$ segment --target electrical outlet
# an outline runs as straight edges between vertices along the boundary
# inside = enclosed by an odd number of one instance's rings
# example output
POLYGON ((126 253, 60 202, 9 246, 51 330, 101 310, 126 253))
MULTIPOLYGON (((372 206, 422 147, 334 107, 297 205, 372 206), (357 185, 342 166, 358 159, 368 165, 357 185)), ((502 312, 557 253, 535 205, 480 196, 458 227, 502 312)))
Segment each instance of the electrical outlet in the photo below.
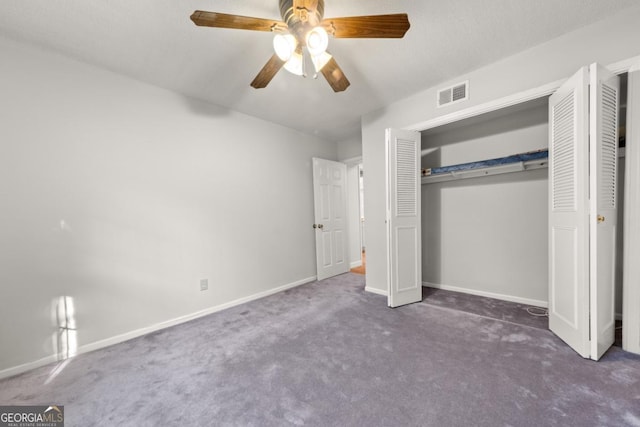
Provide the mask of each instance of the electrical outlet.
POLYGON ((201 279, 200 282, 200 290, 203 291, 208 290, 208 279, 201 279))

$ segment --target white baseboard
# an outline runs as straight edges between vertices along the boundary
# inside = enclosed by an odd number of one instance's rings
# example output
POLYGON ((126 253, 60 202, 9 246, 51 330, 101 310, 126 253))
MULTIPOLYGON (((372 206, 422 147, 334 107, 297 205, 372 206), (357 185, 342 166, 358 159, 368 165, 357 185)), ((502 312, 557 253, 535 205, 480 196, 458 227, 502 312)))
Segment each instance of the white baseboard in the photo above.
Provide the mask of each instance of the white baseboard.
POLYGON ((357 260, 359 261, 354 261, 350 263, 350 269, 355 268, 362 266, 362 260, 357 260))
POLYGON ((534 306, 548 308, 548 302, 546 301, 518 297, 514 296, 471 289, 441 284, 436 284, 428 282, 423 282, 423 286, 428 287, 464 293, 497 299, 534 306))
POLYGON ((8 368, 0 371, 0 379, 11 377, 28 371, 37 368, 53 363, 60 361, 56 355, 50 355, 41 359, 23 364, 8 368))
POLYGON ((365 291, 368 292, 383 296, 387 297, 388 296, 388 292, 385 290, 381 290, 376 288, 366 287, 365 286, 365 291))
MULTIPOLYGON (((318 276, 314 276, 303 279, 271 289, 192 313, 122 334, 91 343, 80 346, 77 351, 77 354, 81 354, 107 347, 116 344, 153 332, 183 323, 239 305, 262 298, 296 287, 316 280, 318 276)), ((37 368, 53 363, 62 361, 54 354, 35 361, 30 362, 5 369, 0 371, 0 379, 7 378, 37 368)))

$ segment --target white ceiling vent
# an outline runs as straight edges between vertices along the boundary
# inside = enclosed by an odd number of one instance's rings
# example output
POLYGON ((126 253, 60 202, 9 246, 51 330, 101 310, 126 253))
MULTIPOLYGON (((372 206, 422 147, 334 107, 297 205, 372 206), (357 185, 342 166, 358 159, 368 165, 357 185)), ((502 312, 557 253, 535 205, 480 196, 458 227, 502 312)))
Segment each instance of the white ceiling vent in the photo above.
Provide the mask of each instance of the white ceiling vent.
POLYGON ((437 95, 437 107, 439 108, 443 106, 463 101, 468 99, 468 81, 465 81, 440 90, 437 95))

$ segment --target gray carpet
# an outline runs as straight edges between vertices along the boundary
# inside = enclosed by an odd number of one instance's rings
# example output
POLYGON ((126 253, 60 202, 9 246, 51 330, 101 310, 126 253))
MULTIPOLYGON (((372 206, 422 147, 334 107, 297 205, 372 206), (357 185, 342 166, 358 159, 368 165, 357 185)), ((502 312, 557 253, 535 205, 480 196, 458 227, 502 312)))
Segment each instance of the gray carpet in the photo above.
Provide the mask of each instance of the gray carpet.
POLYGON ((423 303, 440 307, 452 309, 490 318, 546 330, 548 329, 548 317, 539 317, 531 315, 527 312, 527 308, 531 308, 536 313, 542 313, 544 309, 527 305, 463 293, 431 288, 423 288, 423 303))
POLYGON ((387 309, 385 298, 363 292, 364 276, 350 273, 300 287, 98 351, 76 357, 52 380, 52 365, 0 382, 0 404, 65 404, 66 426, 127 426, 190 425, 277 426, 290 425, 341 426, 640 426, 640 358, 613 347, 599 363, 582 359, 546 329, 517 323, 518 316, 509 318, 501 310, 476 313, 448 308, 436 298, 397 309, 387 309))

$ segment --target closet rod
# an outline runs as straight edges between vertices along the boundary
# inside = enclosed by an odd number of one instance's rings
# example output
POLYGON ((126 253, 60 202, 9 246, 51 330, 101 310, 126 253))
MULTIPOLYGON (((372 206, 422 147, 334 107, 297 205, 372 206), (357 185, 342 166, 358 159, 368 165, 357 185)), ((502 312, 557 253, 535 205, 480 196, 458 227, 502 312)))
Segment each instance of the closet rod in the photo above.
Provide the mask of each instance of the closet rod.
MULTIPOLYGON (((548 167, 548 153, 545 149, 540 151, 511 156, 499 159, 493 159, 488 162, 500 161, 504 160, 507 161, 518 156, 529 156, 536 157, 529 160, 525 160, 507 163, 496 164, 488 166, 482 166, 483 162, 473 162, 469 169, 456 169, 457 167, 471 165, 471 164, 452 166, 453 170, 443 172, 439 172, 432 175, 424 175, 424 169, 422 173, 421 184, 425 184, 480 177, 531 170, 539 169, 548 167)), ((618 157, 625 158, 625 146, 618 148, 618 157)), ((439 168, 447 170, 449 167, 439 168)))
POLYGON ((430 184, 440 182, 489 176, 544 168, 548 168, 548 158, 538 159, 518 162, 478 168, 474 169, 458 170, 435 175, 423 176, 421 180, 422 184, 430 184))

